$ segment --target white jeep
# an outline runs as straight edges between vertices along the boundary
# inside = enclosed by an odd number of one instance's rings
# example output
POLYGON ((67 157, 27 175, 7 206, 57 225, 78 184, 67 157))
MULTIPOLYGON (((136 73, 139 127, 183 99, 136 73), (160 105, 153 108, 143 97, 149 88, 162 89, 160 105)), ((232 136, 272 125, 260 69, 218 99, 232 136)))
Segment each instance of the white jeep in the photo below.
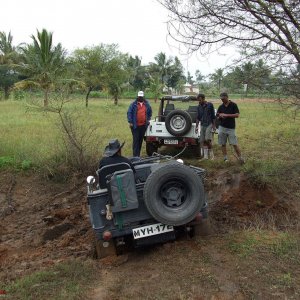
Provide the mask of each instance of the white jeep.
POLYGON ((155 119, 151 120, 144 137, 146 144, 146 149, 147 155, 152 156, 153 153, 157 152, 159 147, 164 146, 181 148, 188 147, 194 149, 197 156, 201 156, 200 139, 200 127, 196 133, 196 123, 198 103, 196 96, 181 95, 179 96, 165 96, 160 99, 160 104, 158 114, 155 119))

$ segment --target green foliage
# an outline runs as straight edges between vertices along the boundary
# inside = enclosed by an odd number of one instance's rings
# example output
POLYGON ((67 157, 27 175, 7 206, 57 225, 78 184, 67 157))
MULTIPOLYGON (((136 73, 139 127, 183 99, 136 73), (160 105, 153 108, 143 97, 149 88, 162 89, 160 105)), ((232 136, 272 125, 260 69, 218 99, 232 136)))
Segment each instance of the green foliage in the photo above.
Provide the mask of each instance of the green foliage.
POLYGON ((294 261, 296 262, 297 258, 300 248, 300 238, 293 234, 286 232, 274 232, 255 230, 244 230, 246 231, 232 233, 229 237, 228 246, 231 251, 239 256, 244 257, 258 255, 261 253, 266 253, 266 252, 276 258, 294 261))
POLYGON ((88 104, 89 93, 97 88, 108 91, 112 96, 116 97, 116 91, 118 91, 117 98, 120 96, 121 86, 125 81, 126 75, 126 62, 127 56, 118 51, 118 45, 114 44, 107 45, 101 44, 98 46, 88 47, 80 49, 76 49, 73 54, 71 61, 74 65, 74 76, 83 81, 88 89, 86 100, 88 104))
POLYGON ((12 168, 16 170, 21 170, 25 171, 31 169, 33 166, 31 161, 29 160, 18 161, 15 157, 5 156, 0 156, 0 169, 8 168, 12 168))
POLYGON ((0 89, 3 89, 4 93, 4 98, 7 99, 9 98, 10 90, 14 83, 18 81, 18 75, 13 66, 17 61, 18 57, 16 49, 12 43, 13 38, 10 32, 8 35, 4 32, 0 32, 0 89))
POLYGON ((25 91, 19 90, 14 90, 13 95, 13 99, 16 100, 24 100, 26 96, 25 91))
POLYGON ((52 41, 52 33, 44 29, 41 32, 37 30, 37 36, 32 35, 33 44, 28 45, 22 48, 22 61, 19 65, 20 70, 27 78, 24 80, 19 82, 15 85, 17 89, 25 89, 29 87, 37 87, 43 90, 44 96, 44 106, 48 106, 48 95, 50 91, 54 89, 61 75, 65 72, 66 66, 65 51, 60 43, 56 46, 53 46, 52 41))
POLYGON ((294 254, 299 253, 300 249, 300 241, 297 239, 292 235, 288 233, 282 233, 280 239, 274 243, 270 244, 270 249, 275 256, 282 259, 282 258, 293 259, 293 255, 290 253, 294 254))
POLYGON ((259 187, 263 187, 267 185, 267 184, 271 184, 275 180, 273 179, 278 179, 280 174, 282 171, 284 167, 284 163, 276 160, 271 159, 265 160, 254 159, 250 159, 244 167, 244 170, 252 182, 254 184, 259 187))
POLYGON ((15 159, 13 157, 3 156, 4 157, 0 157, 0 168, 9 167, 14 166, 15 164, 15 159))
POLYGON ((8 296, 12 299, 81 299, 87 293, 87 289, 96 278, 95 273, 96 271, 91 261, 84 262, 75 260, 59 264, 51 268, 28 275, 9 284, 0 288, 6 290, 8 296))
POLYGON ((143 90, 147 87, 148 81, 148 77, 147 67, 141 65, 141 60, 142 59, 137 56, 133 57, 129 56, 127 60, 127 65, 128 81, 131 86, 134 90, 143 90))
POLYGON ((235 238, 229 242, 229 249, 233 252, 242 257, 246 257, 252 254, 255 250, 258 244, 258 241, 256 237, 250 233, 251 234, 247 234, 247 233, 242 237, 242 241, 238 240, 235 238))
POLYGON ((152 78, 159 77, 161 84, 165 85, 168 87, 176 88, 179 82, 184 78, 183 67, 179 59, 176 56, 174 59, 171 57, 167 58, 166 54, 162 52, 160 53, 159 53, 154 57, 155 63, 150 63, 149 68, 149 72, 152 78))

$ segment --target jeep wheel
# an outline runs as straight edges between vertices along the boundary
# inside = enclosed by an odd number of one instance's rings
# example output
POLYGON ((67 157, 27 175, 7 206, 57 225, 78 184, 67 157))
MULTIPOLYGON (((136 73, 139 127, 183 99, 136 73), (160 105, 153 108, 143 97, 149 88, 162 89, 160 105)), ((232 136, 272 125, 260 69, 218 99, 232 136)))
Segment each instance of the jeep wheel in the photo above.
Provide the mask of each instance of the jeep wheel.
POLYGON ((192 123, 191 117, 188 112, 181 110, 174 110, 169 113, 166 117, 165 124, 167 131, 171 134, 175 136, 180 136, 184 135, 190 130, 192 123))
POLYGON ((193 170, 186 166, 176 162, 170 162, 172 163, 167 163, 153 171, 147 179, 144 188, 144 198, 145 204, 150 214, 158 221, 164 224, 178 226, 186 224, 194 219, 203 205, 205 198, 203 185, 201 180, 193 170))
POLYGON ((158 145, 156 143, 146 142, 146 152, 148 156, 152 156, 154 152, 157 152, 158 150, 158 145))
POLYGON ((101 259, 106 257, 116 255, 116 249, 115 244, 113 240, 107 241, 97 240, 99 239, 95 238, 94 245, 94 252, 93 257, 97 259, 101 259))

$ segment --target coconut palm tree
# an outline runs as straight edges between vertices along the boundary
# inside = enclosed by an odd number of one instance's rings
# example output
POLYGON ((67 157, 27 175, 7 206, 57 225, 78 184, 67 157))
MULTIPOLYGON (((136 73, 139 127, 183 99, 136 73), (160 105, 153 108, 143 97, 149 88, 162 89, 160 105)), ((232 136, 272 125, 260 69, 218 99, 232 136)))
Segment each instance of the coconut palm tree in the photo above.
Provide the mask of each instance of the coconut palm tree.
POLYGON ((31 37, 34 42, 22 48, 22 63, 19 65, 21 70, 27 78, 15 85, 20 88, 24 88, 30 86, 36 86, 42 89, 44 93, 44 107, 48 106, 49 93, 55 86, 58 80, 65 70, 66 65, 65 52, 60 43, 56 46, 53 46, 52 39, 53 34, 44 29, 41 32, 37 30, 37 36, 32 35, 31 37))
POLYGON ((17 74, 14 70, 13 68, 13 64, 17 61, 17 54, 16 47, 13 46, 12 42, 13 38, 10 32, 9 31, 8 35, 4 32, 0 32, 0 88, 3 88, 4 92, 5 99, 8 99, 10 87, 17 81, 17 74))
POLYGON ((155 73, 154 72, 159 74, 160 78, 162 84, 167 84, 171 71, 171 69, 173 62, 172 58, 167 58, 166 54, 161 52, 154 57, 155 63, 152 63, 150 66, 151 72, 155 73))

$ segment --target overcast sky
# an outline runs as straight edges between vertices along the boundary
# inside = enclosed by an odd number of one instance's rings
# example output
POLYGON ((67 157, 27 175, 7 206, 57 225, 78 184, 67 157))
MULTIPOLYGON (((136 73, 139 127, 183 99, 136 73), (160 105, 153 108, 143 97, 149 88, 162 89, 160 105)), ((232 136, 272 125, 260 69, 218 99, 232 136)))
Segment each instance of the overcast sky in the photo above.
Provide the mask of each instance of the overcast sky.
POLYGON ((166 23, 168 11, 155 0, 54 0, 50 1, 36 0, 6 0, 1 2, 0 31, 9 32, 13 35, 14 45, 24 42, 31 42, 30 36, 36 33, 36 29, 46 29, 53 32, 54 45, 60 42, 69 53, 76 48, 101 44, 109 44, 114 43, 119 45, 119 51, 133 55, 137 55, 142 58, 142 65, 154 61, 154 56, 160 52, 164 52, 169 56, 178 56, 182 63, 186 74, 188 70, 193 75, 198 68, 204 76, 219 68, 223 68, 231 59, 233 52, 226 56, 216 55, 206 58, 195 55, 189 57, 182 55, 184 47, 175 43, 167 34, 167 28, 166 23))

